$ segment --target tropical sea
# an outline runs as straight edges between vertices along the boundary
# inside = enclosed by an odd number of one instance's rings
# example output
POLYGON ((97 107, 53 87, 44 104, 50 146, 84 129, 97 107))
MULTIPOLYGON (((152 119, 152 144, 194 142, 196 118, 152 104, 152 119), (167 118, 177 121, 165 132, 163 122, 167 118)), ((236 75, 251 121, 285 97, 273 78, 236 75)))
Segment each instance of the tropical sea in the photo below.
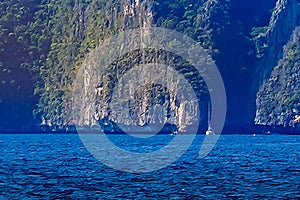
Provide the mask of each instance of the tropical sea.
MULTIPOLYGON (((300 199, 300 137, 291 135, 222 135, 210 153, 205 158, 198 158, 198 151, 204 136, 198 134, 193 143, 187 151, 175 162, 162 169, 152 172, 136 174, 117 170, 107 167, 91 155, 82 142, 77 134, 0 134, 0 199, 222 199, 300 199)), ((132 140, 128 142, 124 135, 111 135, 110 137, 117 146, 127 147, 129 152, 133 148, 153 148, 153 150, 165 145, 175 136, 160 135, 147 143, 143 140, 132 140)))

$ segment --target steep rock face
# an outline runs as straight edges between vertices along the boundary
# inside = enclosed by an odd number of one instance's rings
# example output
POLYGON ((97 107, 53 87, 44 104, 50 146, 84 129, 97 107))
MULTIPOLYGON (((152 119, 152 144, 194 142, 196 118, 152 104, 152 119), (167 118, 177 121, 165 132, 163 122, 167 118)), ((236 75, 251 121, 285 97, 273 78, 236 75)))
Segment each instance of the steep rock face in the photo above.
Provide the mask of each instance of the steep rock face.
POLYGON ((257 40, 256 43, 258 58, 261 55, 258 54, 263 54, 262 58, 259 62, 258 71, 259 72, 255 74, 259 74, 262 76, 258 79, 260 83, 264 80, 268 80, 271 72, 277 64, 282 57, 283 50, 283 46, 289 41, 290 36, 295 28, 300 22, 300 2, 296 0, 278 0, 272 14, 269 25, 267 31, 264 36, 260 35, 257 40))
MULTIPOLYGON (((170 54, 156 51, 151 53, 140 50, 137 52, 132 52, 116 61, 109 66, 107 74, 98 73, 106 70, 103 66, 99 66, 100 60, 103 56, 111 56, 109 54, 103 55, 97 48, 90 52, 83 63, 81 71, 77 71, 77 81, 79 81, 77 100, 72 103, 78 112, 68 120, 72 123, 80 125, 97 125, 97 121, 108 120, 113 123, 135 126, 144 126, 150 124, 175 124, 180 131, 186 131, 188 126, 195 125, 199 116, 197 109, 198 100, 194 101, 187 97, 183 101, 179 102, 177 98, 178 94, 169 91, 176 91, 176 88, 181 87, 179 78, 171 74, 170 75, 164 74, 164 69, 158 74, 151 76, 145 74, 145 70, 143 65, 150 63, 160 63, 171 64, 175 57, 170 54), (148 84, 154 81, 158 78, 157 83, 164 79, 168 83, 170 88, 163 88, 159 85, 141 85, 137 83, 142 76, 147 77, 142 79, 148 84), (133 69, 130 73, 136 75, 131 75, 129 80, 122 82, 123 78, 127 72, 138 65, 140 69, 133 69), (124 92, 129 95, 128 98, 124 97, 124 92), (140 87, 132 87, 131 85, 138 86, 140 87), (173 80, 178 80, 173 83, 173 80)), ((118 21, 118 26, 121 30, 140 27, 146 30, 140 33, 142 38, 149 34, 146 28, 153 25, 152 22, 153 15, 151 1, 122 1, 117 4, 113 4, 111 10, 118 10, 118 15, 109 14, 105 22, 107 28, 118 21)), ((120 49, 125 48, 121 44, 120 49)), ((205 107, 202 111, 207 111, 205 107)), ((190 73, 192 71, 186 70, 190 73)))
MULTIPOLYGON (((70 29, 75 31, 67 34, 71 35, 70 41, 74 41, 72 45, 67 46, 63 51, 68 52, 73 56, 67 59, 60 58, 54 66, 75 72, 71 69, 75 64, 75 69, 83 63, 70 62, 78 53, 73 51, 81 45, 87 49, 81 52, 80 56, 85 56, 90 52, 89 61, 84 61, 84 91, 81 117, 68 120, 69 111, 74 107, 72 100, 68 100, 68 91, 64 91, 64 98, 60 93, 54 94, 58 96, 49 100, 47 91, 43 94, 46 98, 41 98, 41 102, 50 102, 45 106, 40 107, 62 107, 60 102, 63 102, 62 114, 58 108, 54 113, 51 108, 43 109, 45 118, 52 124, 65 125, 69 124, 96 125, 96 119, 102 119, 109 116, 112 121, 126 124, 143 125, 149 122, 153 122, 154 113, 158 116, 163 116, 163 111, 159 111, 159 105, 153 107, 153 111, 149 108, 152 100, 147 97, 140 102, 140 107, 135 106, 134 121, 127 113, 121 112, 123 117, 119 118, 108 112, 113 84, 102 84, 100 79, 91 80, 95 76, 92 65, 97 61, 93 61, 98 55, 93 55, 93 49, 106 38, 120 31, 140 27, 159 26, 174 29, 188 35, 201 43, 216 61, 224 79, 229 99, 228 108, 227 125, 246 125, 251 124, 254 114, 254 105, 249 103, 249 95, 239 95, 244 91, 249 89, 252 78, 249 74, 253 65, 251 52, 252 42, 247 36, 251 24, 243 26, 242 22, 246 21, 241 13, 236 12, 241 8, 247 7, 248 4, 232 2, 224 0, 199 2, 194 0, 188 2, 175 1, 171 3, 164 1, 156 1, 152 9, 152 1, 125 0, 121 1, 116 0, 106 1, 91 1, 85 2, 77 0, 72 7, 73 13, 72 21, 75 26, 70 29), (93 109, 93 101, 100 101, 97 110, 93 109), (96 89, 91 86, 100 85, 96 89)), ((139 55, 128 55, 127 62, 120 62, 115 64, 116 69, 121 68, 120 74, 129 69, 128 66, 137 65, 143 62, 150 63, 172 60, 172 56, 166 57, 162 54, 155 58, 150 56, 148 61, 142 60, 144 51, 139 55)), ((173 122, 181 128, 186 127, 190 118, 197 118, 195 112, 184 111, 183 107, 195 110, 193 106, 183 103, 171 108, 174 117, 173 122)), ((202 121, 207 123, 207 95, 200 108, 202 121)), ((63 88, 69 84, 53 83, 51 79, 46 86, 51 91, 56 91, 52 86, 63 88)), ((272 7, 272 2, 262 9, 263 13, 272 7)), ((190 71, 181 66, 181 71, 188 76, 190 71)), ((60 81, 61 75, 58 70, 53 72, 60 81)), ((114 74, 112 82, 119 80, 119 75, 114 74)), ((176 100, 169 98, 166 93, 166 102, 173 102, 176 100)), ((260 1, 255 1, 252 6, 259 5, 260 1)), ((260 20, 253 19, 258 26, 260 20)), ((134 94, 131 88, 128 93, 134 94)), ((73 78, 67 75, 68 80, 73 78)), ((255 12, 249 14, 255 16, 255 12)))
MULTIPOLYGON (((256 98, 256 104, 257 108, 256 112, 255 123, 262 125, 271 125, 296 126, 298 121, 299 81, 299 64, 298 60, 299 56, 299 28, 294 28, 298 25, 300 25, 300 2, 298 1, 279 0, 274 11, 267 31, 265 36, 257 40, 259 45, 258 52, 259 54, 262 49, 264 55, 259 65, 257 74, 261 75, 257 81, 262 83, 259 89, 256 98)), ((256 81, 256 85, 260 85, 256 81)))
POLYGON ((261 85, 256 96, 256 103, 257 107, 256 114, 255 123, 265 125, 290 125, 294 126, 293 120, 297 115, 297 103, 295 99, 298 94, 297 92, 299 83, 295 78, 299 70, 297 60, 297 53, 299 49, 298 40, 299 28, 294 28, 300 24, 300 2, 291 0, 279 0, 274 11, 267 31, 265 36, 257 40, 258 48, 258 52, 263 54, 262 58, 259 63, 257 74, 261 76, 256 80, 262 84, 255 83, 256 86, 261 85))
POLYGON ((255 118, 257 124, 270 125, 297 126, 300 127, 300 67, 300 27, 296 27, 288 43, 284 48, 283 53, 283 57, 273 71, 272 70, 271 76, 266 83, 262 85, 257 95, 257 109, 256 120, 255 118))
MULTIPOLYGON (((13 74, 19 69, 7 70, 6 62, 14 63, 14 59, 9 52, 23 52, 20 57, 25 67, 33 72, 36 82, 35 93, 39 98, 39 102, 34 112, 38 118, 42 119, 43 124, 62 126, 73 124, 95 125, 97 119, 108 119, 125 124, 142 125, 149 123, 160 123, 165 122, 162 116, 170 116, 172 123, 183 129, 190 123, 192 118, 196 118, 199 114, 195 112, 195 107, 187 101, 177 102, 174 94, 162 87, 149 85, 145 87, 135 88, 120 87, 120 90, 125 90, 134 97, 130 105, 130 112, 119 110, 121 118, 114 113, 107 112, 111 105, 112 88, 115 86, 113 82, 122 80, 123 75, 134 66, 150 63, 178 64, 177 71, 189 79, 191 83, 205 90, 204 85, 196 81, 197 75, 184 63, 175 62, 175 56, 164 52, 153 52, 148 55, 146 51, 133 52, 121 58, 110 66, 110 81, 97 76, 93 67, 97 61, 95 48, 106 39, 121 31, 140 27, 144 28, 154 26, 169 28, 183 33, 193 38, 203 46, 215 61, 223 77, 228 97, 228 112, 226 125, 237 126, 252 125, 255 114, 255 98, 260 85, 262 85, 258 98, 257 124, 269 120, 269 115, 262 116, 264 100, 259 100, 265 92, 269 94, 271 90, 264 86, 270 82, 269 77, 276 65, 284 66, 285 71, 275 72, 289 76, 287 65, 277 64, 283 53, 282 48, 288 41, 295 26, 299 24, 299 1, 293 0, 278 0, 275 8, 275 0, 261 2, 260 0, 213 0, 205 1, 191 0, 187 1, 177 0, 172 1, 156 0, 81 0, 59 1, 46 0, 30 2, 30 6, 35 12, 27 12, 32 14, 29 21, 23 19, 14 26, 7 22, 13 18, 12 12, 18 18, 17 5, 9 6, 13 10, 7 9, 4 5, 15 4, 11 2, 5 2, 1 8, 6 15, 2 17, 0 26, 4 28, 1 37, 1 55, 5 56, 0 63, 5 83, 7 84, 8 73, 13 74), (75 78, 80 66, 83 66, 83 88, 81 117, 70 118, 71 111, 75 103, 71 96, 75 78), (270 11, 273 7, 273 13, 269 23, 270 11), (15 40, 20 48, 15 51, 15 40), (168 109, 163 111, 162 104, 168 109), (254 34, 250 33, 256 27, 254 34), (30 37, 30 43, 26 44, 30 37)), ((207 123, 207 108, 208 94, 199 93, 200 105, 200 117, 207 123)), ((285 122, 282 118, 281 123, 290 124, 290 119, 285 122)), ((140 36, 150 34, 146 32, 140 32, 140 36)), ((174 84, 169 87, 177 88, 179 84, 174 84)), ((3 98, 0 98, 0 105, 4 105, 3 98)), ((27 107, 29 115, 33 107, 27 107)), ((175 79, 175 76, 168 76, 169 79, 175 79)), ((10 68, 21 64, 12 64, 10 68)), ((28 96, 33 95, 31 90, 28 96)), ((15 2, 24 2, 19 0, 15 2)))

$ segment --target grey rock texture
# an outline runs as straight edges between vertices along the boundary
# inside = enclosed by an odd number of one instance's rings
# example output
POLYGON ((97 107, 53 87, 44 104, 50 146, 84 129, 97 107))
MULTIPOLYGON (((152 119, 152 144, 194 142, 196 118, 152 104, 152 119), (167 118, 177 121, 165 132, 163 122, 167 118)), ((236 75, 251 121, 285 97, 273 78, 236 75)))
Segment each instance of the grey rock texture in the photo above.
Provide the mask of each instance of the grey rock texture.
POLYGON ((278 64, 272 72, 270 77, 261 87, 257 95, 257 109, 255 121, 257 124, 268 125, 279 125, 296 127, 300 127, 300 84, 300 27, 296 27, 287 45, 284 46, 283 51, 283 57, 278 63, 278 64))
POLYGON ((259 54, 261 49, 263 49, 264 56, 259 62, 257 70, 259 84, 255 83, 255 85, 260 87, 258 90, 256 97, 256 112, 255 123, 261 125, 284 126, 298 126, 299 121, 298 117, 299 105, 299 53, 300 48, 299 43, 299 32, 300 18, 300 2, 296 0, 278 0, 272 15, 268 29, 265 36, 257 40, 260 47, 264 47, 266 48, 257 48, 259 54))

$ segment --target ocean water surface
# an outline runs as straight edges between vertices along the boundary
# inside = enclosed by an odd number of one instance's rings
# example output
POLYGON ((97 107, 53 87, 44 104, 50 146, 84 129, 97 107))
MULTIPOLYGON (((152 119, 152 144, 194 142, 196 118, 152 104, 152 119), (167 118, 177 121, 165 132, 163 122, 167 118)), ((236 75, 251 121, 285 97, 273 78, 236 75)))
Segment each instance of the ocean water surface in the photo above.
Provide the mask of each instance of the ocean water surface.
MULTIPOLYGON (((202 159, 198 158, 198 151, 204 136, 197 136, 194 142, 186 153, 176 162, 160 170, 142 174, 135 174, 114 170, 104 165, 92 156, 85 148, 78 135, 74 134, 1 134, 0 139, 0 199, 111 199, 245 199, 300 199, 300 136, 270 135, 222 135, 214 148, 209 155, 202 159)), ((158 146, 163 146, 165 142, 169 142, 172 136, 164 135, 156 136, 155 140, 147 142, 135 139, 129 143, 124 135, 112 135, 111 138, 115 144, 132 149, 145 148, 156 150, 158 146)))

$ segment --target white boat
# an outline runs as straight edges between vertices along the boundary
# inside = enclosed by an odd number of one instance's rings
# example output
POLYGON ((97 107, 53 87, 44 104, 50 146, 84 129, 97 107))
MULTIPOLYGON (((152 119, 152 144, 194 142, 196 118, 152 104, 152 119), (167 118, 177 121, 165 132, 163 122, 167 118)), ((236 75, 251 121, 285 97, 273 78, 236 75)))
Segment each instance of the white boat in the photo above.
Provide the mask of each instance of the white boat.
POLYGON ((206 130, 206 135, 215 135, 215 133, 211 127, 209 125, 207 132, 206 130))
POLYGON ((206 135, 215 135, 215 131, 214 133, 212 126, 211 128, 211 109, 210 105, 211 105, 209 101, 208 106, 208 129, 206 131, 206 135))

